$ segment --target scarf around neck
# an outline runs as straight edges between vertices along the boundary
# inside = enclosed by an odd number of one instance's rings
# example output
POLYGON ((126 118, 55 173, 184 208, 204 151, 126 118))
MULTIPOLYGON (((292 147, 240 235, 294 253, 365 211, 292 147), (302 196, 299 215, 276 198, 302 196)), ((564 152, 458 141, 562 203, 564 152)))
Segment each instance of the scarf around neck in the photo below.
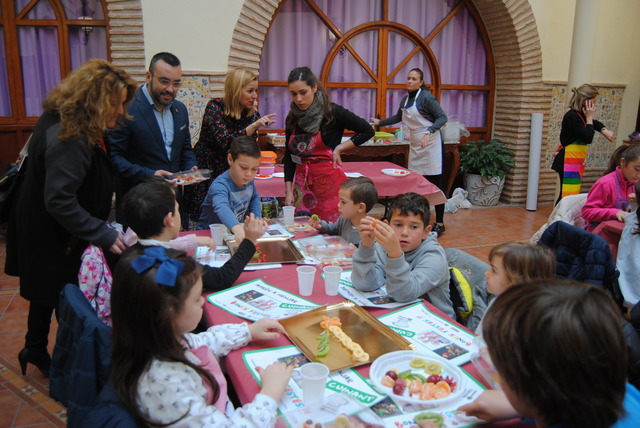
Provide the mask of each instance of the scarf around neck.
POLYGON ((324 93, 318 90, 315 95, 314 100, 310 107, 306 110, 301 110, 292 102, 290 107, 291 109, 291 113, 297 122, 297 126, 304 131, 311 134, 315 134, 318 132, 324 118, 323 110, 322 106, 326 104, 326 99, 324 93))

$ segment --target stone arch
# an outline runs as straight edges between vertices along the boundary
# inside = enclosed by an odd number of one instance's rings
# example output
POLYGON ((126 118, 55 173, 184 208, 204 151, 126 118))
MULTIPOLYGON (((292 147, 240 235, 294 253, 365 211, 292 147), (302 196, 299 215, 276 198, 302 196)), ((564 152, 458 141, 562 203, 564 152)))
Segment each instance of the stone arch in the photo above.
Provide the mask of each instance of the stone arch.
MULTIPOLYGON (((494 56, 496 79, 495 114, 493 136, 509 143, 516 153, 516 167, 508 177, 503 194, 503 199, 510 203, 521 203, 525 202, 528 164, 530 116, 534 112, 547 113, 551 107, 551 88, 545 86, 542 81, 542 59, 540 42, 533 12, 528 0, 476 0, 474 4, 480 15, 491 40, 494 56)), ((233 33, 229 57, 229 68, 244 66, 258 71, 264 41, 270 24, 282 0, 245 0, 241 13, 233 33)), ((549 189, 539 198, 551 201, 553 197, 553 184, 541 186, 549 189)), ((548 171, 544 176, 552 177, 548 171)), ((545 122, 549 119, 545 115, 545 122)))

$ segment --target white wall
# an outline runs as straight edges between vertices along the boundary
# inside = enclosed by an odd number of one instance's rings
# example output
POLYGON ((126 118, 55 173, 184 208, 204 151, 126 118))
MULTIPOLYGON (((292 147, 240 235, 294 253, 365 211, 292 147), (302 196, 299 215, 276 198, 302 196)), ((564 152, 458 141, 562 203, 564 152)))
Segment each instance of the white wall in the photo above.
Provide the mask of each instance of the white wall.
MULTIPOLYGON (((636 24, 640 18, 640 2, 636 0, 596 0, 598 9, 598 22, 593 30, 596 34, 596 42, 594 48, 594 61, 591 73, 591 83, 600 84, 621 84, 626 85, 617 140, 618 144, 634 130, 640 95, 640 58, 637 54, 637 42, 640 38, 640 27, 636 24)), ((567 81, 568 75, 576 0, 529 0, 535 17, 541 43, 543 64, 543 81, 567 81)))
MULTIPOLYGON (((231 39, 244 0, 183 0, 179 2, 168 0, 142 0, 146 62, 158 51, 166 50, 178 55, 185 71, 217 72, 226 71, 231 39)), ((640 38, 640 0, 596 0, 598 4, 598 21, 595 28, 596 40, 591 82, 598 84, 626 84, 618 142, 634 129, 640 94, 640 57, 638 53, 637 42, 640 38)), ((568 75, 575 6, 577 0, 529 0, 535 17, 541 43, 543 64, 543 81, 567 81, 568 75)))
POLYGON ((183 71, 226 71, 232 34, 237 22, 244 0, 183 0, 179 1, 169 0, 141 0, 143 16, 146 64, 155 53, 162 51, 167 51, 176 55, 181 60, 183 71))

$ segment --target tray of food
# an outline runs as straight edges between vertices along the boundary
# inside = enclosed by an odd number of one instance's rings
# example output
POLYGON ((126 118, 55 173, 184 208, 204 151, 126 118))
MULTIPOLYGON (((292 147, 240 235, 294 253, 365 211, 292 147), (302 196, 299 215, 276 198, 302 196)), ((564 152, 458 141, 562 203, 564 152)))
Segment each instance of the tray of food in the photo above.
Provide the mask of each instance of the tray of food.
POLYGON ((397 401, 416 404, 437 406, 446 401, 454 400, 460 396, 464 388, 462 384, 465 378, 459 367, 435 354, 413 351, 397 351, 385 354, 374 361, 370 369, 370 378, 372 383, 380 392, 385 393, 397 401))
POLYGON ((194 171, 183 171, 175 173, 170 176, 164 177, 169 180, 175 180, 176 185, 190 185, 194 184, 199 183, 208 179, 211 177, 211 171, 208 169, 201 169, 194 171))
POLYGON ((276 221, 283 225, 289 232, 293 233, 313 231, 315 230, 309 223, 311 217, 307 216, 298 216, 294 218, 294 224, 291 226, 284 226, 284 219, 278 218, 276 221))
MULTIPOLYGON (((273 237, 259 238, 256 247, 256 251, 249 264, 291 263, 295 263, 304 260, 304 257, 293 243, 288 237, 278 236, 280 237, 273 237)), ((232 255, 237 251, 239 244, 234 240, 228 240, 227 245, 232 255)))
POLYGON ((372 316, 363 308, 350 301, 345 301, 340 303, 325 306, 288 318, 279 320, 283 326, 286 334, 294 344, 298 347, 309 360, 326 364, 331 371, 335 371, 366 364, 391 351, 412 349, 412 345, 408 341, 372 316))

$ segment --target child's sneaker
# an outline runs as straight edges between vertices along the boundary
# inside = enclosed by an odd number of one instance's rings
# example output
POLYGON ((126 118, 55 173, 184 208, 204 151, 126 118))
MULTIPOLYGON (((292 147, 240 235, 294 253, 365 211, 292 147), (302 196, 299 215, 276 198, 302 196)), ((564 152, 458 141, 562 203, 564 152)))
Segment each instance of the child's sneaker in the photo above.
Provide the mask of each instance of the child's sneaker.
POLYGON ((628 136, 631 141, 638 142, 640 141, 640 131, 635 131, 628 136))

